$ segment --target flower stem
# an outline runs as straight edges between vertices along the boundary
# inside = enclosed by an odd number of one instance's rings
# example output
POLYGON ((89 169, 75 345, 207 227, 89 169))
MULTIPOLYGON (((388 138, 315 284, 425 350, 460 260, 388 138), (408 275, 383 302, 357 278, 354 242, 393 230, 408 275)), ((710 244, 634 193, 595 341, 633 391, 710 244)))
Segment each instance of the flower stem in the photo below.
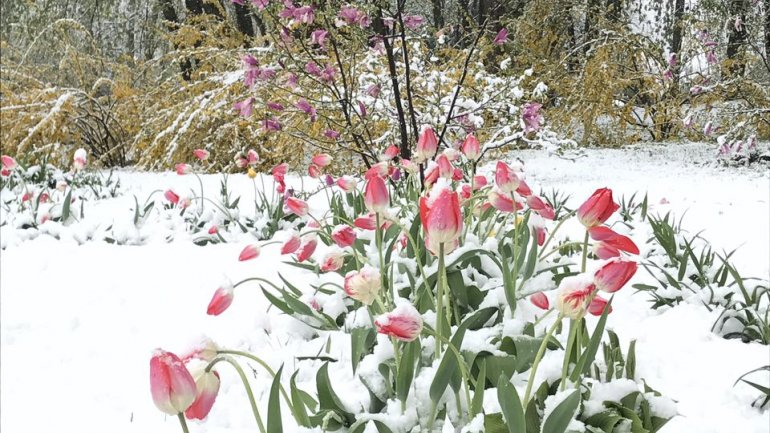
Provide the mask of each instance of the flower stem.
POLYGON ((572 211, 564 216, 559 222, 554 229, 550 234, 548 238, 544 244, 541 249, 541 251, 546 251, 546 248, 554 237, 556 233, 566 220, 570 217, 576 213, 576 211, 572 211))
POLYGON ((257 423, 260 433, 266 433, 265 427, 260 414, 250 385, 247 377, 238 363, 232 358, 228 356, 224 356, 213 359, 206 368, 208 372, 217 362, 224 361, 232 365, 239 375, 246 390, 253 414, 257 423))
MULTIPOLYGON (((275 371, 264 361, 256 356, 250 353, 242 351, 232 350, 221 350, 216 353, 221 354, 229 354, 241 356, 245 357, 252 360, 256 362, 261 366, 274 378, 276 375, 275 371)), ((292 402, 284 388, 282 384, 279 384, 281 393, 291 412, 294 413, 292 402)))
POLYGON ((189 433, 189 430, 183 413, 181 412, 179 413, 178 414, 178 418, 180 422, 182 430, 185 433, 189 433))
POLYGON ((563 314, 560 313, 553 325, 547 332, 539 348, 532 365, 523 401, 523 407, 526 408, 531 392, 537 369, 546 349, 548 342, 563 318, 563 314))
POLYGON ((587 253, 589 237, 589 233, 590 232, 586 231, 583 243, 583 250, 581 266, 581 272, 586 272, 587 253))
MULTIPOLYGON (((436 330, 438 336, 442 336, 443 328, 443 319, 444 287, 443 283, 444 281, 443 277, 445 273, 444 244, 440 242, 439 247, 437 285, 436 310, 436 330)), ((436 360, 440 359, 443 348, 443 341, 437 338, 436 345, 436 360)))
POLYGON ((570 357, 574 343, 575 343, 576 333, 577 328, 575 320, 570 320, 570 329, 568 341, 565 352, 563 363, 560 387, 561 391, 565 389, 568 370, 570 362, 570 357))
MULTIPOLYGON (((376 211, 375 215, 376 221, 376 246, 378 251, 380 274, 380 284, 382 293, 387 293, 387 289, 385 286, 385 273, 384 275, 385 266, 383 256, 382 246, 383 236, 382 229, 380 223, 380 213, 376 211)), ((385 297, 387 303, 389 303, 390 297, 388 293, 385 297)))

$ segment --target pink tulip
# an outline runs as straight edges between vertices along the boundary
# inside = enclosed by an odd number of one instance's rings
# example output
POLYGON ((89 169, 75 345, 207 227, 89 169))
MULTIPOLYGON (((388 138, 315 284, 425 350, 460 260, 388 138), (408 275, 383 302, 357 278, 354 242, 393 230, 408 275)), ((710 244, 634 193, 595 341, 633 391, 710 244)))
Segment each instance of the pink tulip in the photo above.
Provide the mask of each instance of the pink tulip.
POLYGON ((188 174, 192 172, 192 168, 190 165, 183 163, 178 163, 180 164, 176 164, 175 169, 177 174, 180 175, 184 175, 188 174))
POLYGON ((322 260, 320 268, 322 272, 331 272, 339 270, 343 265, 345 256, 343 252, 337 251, 333 251, 325 255, 322 260))
POLYGON ((395 157, 399 155, 399 148, 394 145, 390 145, 385 151, 383 156, 385 160, 391 160, 395 158, 395 157))
POLYGON ((473 181, 474 190, 478 190, 482 188, 488 184, 488 181, 486 177, 482 175, 475 175, 473 179, 474 183, 473 181))
POLYGON ((605 222, 620 206, 613 201, 612 192, 609 188, 600 188, 595 191, 588 200, 581 205, 577 211, 577 216, 580 222, 587 228, 591 228, 599 225, 605 222))
POLYGON ((312 163, 322 168, 327 166, 332 162, 333 158, 328 154, 322 153, 324 154, 320 154, 313 156, 312 161, 312 163))
POLYGON ((1 155, 0 159, 2 163, 2 167, 5 169, 10 170, 14 168, 18 165, 16 160, 12 157, 7 155, 1 155))
POLYGON ((549 220, 553 220, 555 216, 554 209, 547 203, 539 197, 535 196, 529 196, 527 199, 527 204, 532 210, 536 212, 542 217, 549 220))
POLYGON ((453 172, 453 168, 449 160, 446 155, 442 153, 436 159, 436 163, 438 164, 439 172, 440 177, 448 179, 452 178, 453 172))
POLYGON ((286 207, 288 211, 300 217, 302 217, 308 214, 309 208, 308 204, 304 201, 293 197, 288 197, 285 202, 286 207))
POLYGON ((370 213, 370 214, 356 218, 354 221, 354 225, 358 228, 365 230, 375 230, 377 226, 376 225, 376 218, 374 213, 370 213))
POLYGON ((534 294, 529 298, 532 304, 543 310, 549 310, 550 306, 548 298, 543 292, 539 292, 534 294))
MULTIPOLYGON (((606 304, 607 306, 608 301, 596 295, 591 301, 587 309, 589 313, 595 316, 600 316, 603 314, 606 304)), ((612 312, 612 308, 610 305, 609 309, 608 314, 612 312)))
POLYGON ((582 318, 585 314, 586 308, 586 302, 594 289, 592 283, 584 279, 582 274, 577 276, 564 278, 561 282, 559 288, 559 292, 557 296, 557 309, 565 316, 575 320, 582 318))
POLYGON ((616 292, 624 286, 633 276, 636 272, 638 267, 636 262, 616 259, 609 261, 598 270, 594 275, 594 284, 597 289, 610 293, 616 292))
POLYGON ((356 234, 352 227, 345 225, 338 225, 332 232, 331 236, 334 241, 338 246, 342 248, 350 246, 355 242, 356 238, 356 234))
POLYGON ((595 247, 595 252, 600 258, 605 259, 620 256, 620 251, 624 251, 633 254, 639 254, 639 250, 635 243, 628 237, 617 233, 605 226, 597 226, 589 229, 588 231, 591 238, 599 242, 595 247))
POLYGON ((372 177, 379 177, 384 178, 390 175, 392 168, 388 161, 383 161, 377 163, 373 165, 366 171, 365 176, 367 180, 372 177))
POLYGON ((401 168, 410 173, 416 173, 419 169, 418 165, 414 162, 410 160, 406 159, 402 159, 400 162, 401 168))
POLYGON ((374 323, 378 333, 384 334, 395 338, 400 341, 411 342, 418 338, 423 328, 423 321, 421 316, 417 310, 409 302, 401 302, 390 312, 382 315, 377 318, 374 323))
POLYGON ((521 178, 519 185, 516 190, 517 193, 523 197, 528 197, 532 195, 532 192, 530 188, 526 182, 522 179, 521 178))
POLYGON ((368 210, 375 213, 382 213, 386 211, 389 205, 389 193, 384 180, 378 176, 373 176, 368 179, 365 189, 364 196, 364 202, 368 210))
POLYGON ((301 245, 301 240, 299 234, 294 231, 289 238, 283 243, 280 253, 282 255, 294 253, 301 245))
POLYGON ((462 152, 468 160, 475 161, 480 155, 480 144, 473 134, 468 134, 465 139, 462 145, 461 150, 462 152))
POLYGON ((185 355, 181 356, 181 360, 186 363, 193 359, 198 359, 208 363, 215 359, 220 349, 214 341, 207 337, 203 337, 195 344, 193 346, 185 355))
POLYGON ((506 194, 505 194, 498 190, 493 189, 488 192, 487 197, 491 205, 496 209, 502 212, 514 212, 514 209, 518 210, 522 208, 520 204, 514 202, 513 198, 506 194))
POLYGON ((217 316, 226 310, 232 304, 234 297, 234 287, 229 282, 219 287, 215 292, 207 308, 207 314, 217 316))
POLYGON ((495 45, 502 45, 506 43, 508 35, 508 31, 506 28, 502 28, 497 34, 493 41, 494 46, 495 45))
POLYGON ((425 171, 425 175, 424 182, 426 187, 432 186, 438 179, 440 175, 440 169, 438 165, 434 162, 430 160, 425 171))
POLYGON ((462 232, 463 220, 458 195, 447 187, 437 187, 432 190, 429 197, 420 197, 420 216, 425 236, 425 243, 430 252, 435 255, 439 253, 440 247, 443 243, 445 255, 454 250, 459 244, 459 238, 462 232))
POLYGON ((543 246, 545 242, 546 238, 546 231, 544 227, 540 226, 539 226, 535 228, 535 232, 538 246, 543 246))
POLYGON ((245 247, 241 252, 238 259, 240 261, 245 261, 253 259, 258 257, 260 253, 260 250, 257 244, 250 244, 245 247))
POLYGON ((496 166, 495 177, 495 182, 502 193, 510 193, 514 191, 518 188, 520 181, 520 177, 512 168, 502 161, 498 161, 496 166))
POLYGON ((185 412, 186 419, 194 419, 203 420, 209 413, 216 399, 220 386, 220 378, 216 371, 204 371, 195 378, 196 390, 196 397, 194 402, 185 412))
POLYGON ((150 382, 153 401, 158 409, 169 415, 176 415, 186 410, 195 400, 197 394, 195 381, 190 373, 180 359, 173 353, 157 349, 150 360, 150 382))
POLYGON ((380 274, 378 270, 366 264, 360 271, 351 271, 346 274, 344 282, 344 291, 350 297, 366 305, 371 305, 376 298, 380 289, 380 274))
POLYGON ((319 167, 318 166, 314 164, 310 164, 308 167, 308 175, 312 178, 316 179, 320 177, 321 175, 321 171, 319 167))
POLYGON ((210 154, 207 150, 203 149, 195 149, 193 152, 194 155, 198 160, 203 161, 207 159, 210 155, 210 154))
POLYGON ((460 196, 461 202, 464 202, 471 198, 472 194, 471 186, 466 183, 459 186, 457 192, 460 196))
POLYGON ((249 149, 247 153, 247 159, 248 165, 255 166, 259 161, 259 156, 255 150, 253 149, 249 149))
POLYGON ((310 258, 314 252, 317 246, 317 239, 315 235, 311 235, 309 236, 305 236, 296 252, 296 257, 298 262, 303 262, 310 258))
POLYGON ((249 164, 248 160, 241 155, 235 155, 237 156, 234 159, 237 168, 245 168, 249 164))
POLYGON ((350 176, 345 175, 337 179, 336 183, 342 190, 346 192, 350 192, 354 191, 357 185, 356 179, 350 176))
POLYGON ((180 198, 175 192, 169 189, 170 190, 165 191, 164 196, 168 201, 175 205, 179 202, 180 198))
POLYGON ((420 162, 426 161, 432 158, 438 150, 438 138, 432 127, 428 127, 422 131, 419 137, 416 149, 416 155, 420 162))

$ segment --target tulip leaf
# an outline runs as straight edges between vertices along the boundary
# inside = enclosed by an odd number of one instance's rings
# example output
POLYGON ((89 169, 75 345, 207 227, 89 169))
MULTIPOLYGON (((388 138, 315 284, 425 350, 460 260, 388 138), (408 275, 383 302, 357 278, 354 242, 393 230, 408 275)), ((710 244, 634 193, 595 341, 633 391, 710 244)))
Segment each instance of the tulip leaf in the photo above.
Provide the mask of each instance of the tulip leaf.
POLYGON ((485 415, 484 420, 484 433, 508 433, 508 430, 504 421, 501 413, 494 413, 492 414, 485 415))
POLYGON ((316 377, 316 384, 319 402, 319 406, 321 410, 331 410, 342 416, 348 424, 352 423, 355 419, 353 415, 347 411, 338 396, 334 391, 331 385, 328 372, 328 361, 318 370, 316 377))
MULTIPOLYGON (((62 208, 61 221, 63 223, 67 222, 70 216, 71 198, 72 190, 70 189, 67 194, 63 202, 62 208)), ((38 204, 40 199, 42 195, 41 193, 38 197, 38 204)))
POLYGON ((414 377, 416 364, 420 357, 421 347, 419 339, 414 341, 405 343, 404 348, 397 371, 396 384, 396 392, 398 399, 402 402, 406 402, 412 382, 414 377))
POLYGON ((282 365, 275 375, 271 386, 268 403, 268 407, 267 426, 266 433, 283 433, 279 393, 280 387, 280 381, 283 367, 282 365))
POLYGON ((593 362, 603 335, 605 326, 612 302, 613 298, 610 298, 606 305, 586 348, 579 359, 575 368, 570 376, 571 381, 576 382, 579 376, 587 374, 590 372, 590 367, 593 362))
MULTIPOLYGON (((302 391, 297 388, 296 381, 296 377, 299 371, 298 369, 292 376, 290 380, 290 390, 294 417, 299 425, 305 427, 310 427, 310 421, 307 413, 305 401, 300 393, 302 391)), ((311 407, 311 411, 315 408, 311 407)))
POLYGON ((508 428, 508 433, 526 433, 526 421, 522 403, 519 397, 516 389, 510 382, 509 378, 502 375, 498 378, 497 387, 497 395, 506 424, 508 428))
POLYGON ((543 432, 554 433, 564 433, 572 420, 580 403, 580 393, 575 389, 569 396, 559 403, 544 421, 542 429, 543 432))
POLYGON ((354 374, 359 363, 365 354, 369 353, 374 344, 376 337, 376 333, 373 328, 367 327, 358 327, 351 330, 351 362, 354 374))
POLYGON ((471 407, 471 414, 477 414, 482 412, 486 381, 487 376, 486 371, 486 363, 485 358, 481 358, 477 364, 479 369, 475 384, 471 407))

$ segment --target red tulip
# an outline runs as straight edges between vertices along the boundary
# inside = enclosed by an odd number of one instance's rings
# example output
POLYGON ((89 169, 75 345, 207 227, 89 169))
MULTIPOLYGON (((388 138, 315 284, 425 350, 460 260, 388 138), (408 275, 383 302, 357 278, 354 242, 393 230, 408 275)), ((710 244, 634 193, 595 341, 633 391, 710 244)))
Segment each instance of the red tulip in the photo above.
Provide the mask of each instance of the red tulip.
POLYGON ((430 192, 430 197, 420 197, 420 216, 425 236, 425 243, 431 253, 438 254, 440 245, 443 244, 445 254, 454 250, 459 245, 459 238, 462 232, 463 220, 460 208, 458 195, 447 187, 439 187, 430 192))
POLYGON ((308 167, 308 175, 312 178, 316 178, 320 177, 321 173, 321 172, 320 168, 316 165, 311 163, 308 167))
POLYGON ((495 181, 500 190, 505 193, 510 193, 514 191, 518 188, 520 181, 520 177, 512 168, 502 161, 498 161, 496 166, 495 181))
POLYGON ((547 203, 539 197, 530 195, 527 199, 527 203, 530 208, 537 213, 542 217, 549 220, 553 220, 555 213, 553 208, 547 203))
POLYGON ((594 289, 593 284, 580 276, 564 278, 561 282, 559 288, 559 292, 557 296, 557 309, 565 316, 577 321, 584 316, 586 307, 586 302, 594 289))
POLYGON ((638 267, 636 262, 621 260, 611 260, 601 267, 594 275, 594 284, 597 289, 610 293, 616 292, 624 286, 633 276, 636 272, 638 267))
POLYGON ((332 238, 337 245, 342 248, 353 245, 356 239, 356 234, 352 227, 345 225, 340 225, 335 227, 331 235, 332 238))
POLYGON ((546 231, 544 227, 540 226, 539 226, 535 228, 537 241, 538 246, 543 246, 545 242, 546 236, 546 231))
POLYGON ((436 158, 436 163, 438 164, 439 174, 440 177, 450 179, 453 174, 453 168, 447 156, 443 153, 436 158))
MULTIPOLYGON (((589 313, 595 316, 600 316, 603 314, 606 304, 607 306, 608 301, 596 295, 591 301, 587 309, 589 313)), ((612 308, 610 305, 609 309, 608 314, 612 312, 612 308)))
POLYGON ((518 203, 514 202, 513 198, 506 194, 492 188, 487 195, 487 197, 491 205, 496 209, 502 212, 514 212, 514 205, 517 210, 522 209, 522 205, 518 203))
POLYGON ((215 225, 213 225, 209 228, 208 233, 209 235, 213 235, 217 234, 218 230, 218 227, 215 225))
POLYGON ((421 162, 427 161, 433 157, 437 151, 438 147, 438 138, 432 127, 428 127, 422 131, 419 137, 416 149, 416 157, 421 162))
POLYGON ((210 155, 210 154, 207 150, 203 149, 195 149, 193 152, 194 156, 199 160, 203 161, 207 159, 210 155))
POLYGON ((473 134, 466 135, 466 137, 461 147, 462 152, 468 160, 475 161, 480 155, 480 144, 473 134))
POLYGON ((605 222, 620 206, 613 201, 612 192, 609 188, 600 188, 595 191, 588 200, 581 205, 577 212, 578 219, 585 227, 589 228, 597 226, 605 222))
POLYGON ((186 410, 194 401, 196 397, 196 385, 192 376, 183 363, 175 354, 157 349, 150 360, 150 382, 153 401, 159 410, 170 415, 176 415, 186 410))
POLYGON ((477 190, 482 188, 488 184, 488 181, 486 177, 482 175, 475 175, 473 180, 474 184, 474 190, 477 190))
POLYGON ((428 165, 425 171, 424 183, 426 187, 432 186, 438 179, 440 174, 440 170, 439 166, 435 163, 431 161, 428 165))
POLYGON ((216 290, 207 308, 207 314, 217 316, 226 310, 232 304, 234 297, 234 287, 229 283, 224 284, 216 290))
POLYGON ((592 227, 588 230, 590 237, 594 240, 601 241, 595 247, 595 251, 600 258, 605 259, 618 256, 621 250, 633 254, 639 254, 639 250, 635 243, 628 237, 617 233, 605 226, 592 227))
POLYGON ((358 228, 365 230, 375 230, 377 226, 376 225, 376 219, 375 214, 372 213, 356 218, 353 224, 358 228))
POLYGON ((216 371, 203 372, 195 378, 196 388, 196 398, 192 405, 185 411, 185 418, 203 420, 208 415, 216 399, 220 386, 220 378, 216 371))
POLYGON ((164 196, 168 201, 175 205, 179 202, 180 198, 175 192, 169 189, 170 190, 165 191, 164 196))
POLYGON ((311 257, 317 246, 317 240, 316 236, 312 235, 310 236, 305 236, 302 240, 301 244, 296 252, 298 262, 303 262, 311 257))
POLYGON ((375 213, 382 213, 386 211, 389 205, 389 193, 384 180, 378 176, 373 176, 368 179, 365 189, 364 196, 364 202, 368 210, 375 213))
POLYGON ((245 247, 241 252, 238 259, 240 261, 245 261, 253 259, 258 257, 260 253, 259 246, 255 244, 250 244, 245 247))
POLYGON ((342 252, 338 251, 333 251, 325 255, 321 263, 321 267, 320 268, 322 272, 330 272, 339 270, 343 265, 345 256, 342 252))
POLYGON ((344 281, 344 291, 350 297, 366 305, 371 305, 375 300, 380 289, 380 275, 378 270, 366 264, 360 271, 351 271, 346 274, 344 281))
POLYGON ((180 164, 176 164, 175 169, 177 174, 179 175, 183 175, 188 174, 192 172, 192 168, 190 165, 183 163, 178 163, 180 164))
POLYGON ((382 315, 377 318, 374 323, 378 333, 384 334, 395 338, 402 341, 411 342, 418 338, 423 328, 423 321, 418 311, 409 302, 402 302, 397 305, 395 309, 388 313, 382 315))
POLYGON ((550 306, 548 298, 543 292, 538 292, 529 297, 532 304, 543 310, 549 310, 550 306))
POLYGON ((390 145, 385 151, 383 155, 383 156, 385 160, 389 160, 393 159, 397 156, 399 155, 399 148, 394 145, 390 145))
POLYGON ((280 253, 282 255, 294 253, 298 249, 301 244, 301 240, 298 233, 294 232, 291 237, 286 240, 282 246, 280 253))
POLYGON ((294 197, 288 197, 285 202, 286 207, 288 211, 298 216, 302 217, 308 214, 309 209, 308 205, 305 201, 298 199, 294 197))
POLYGON ((531 189, 525 181, 525 180, 521 179, 519 185, 516 190, 516 192, 520 195, 524 197, 528 197, 533 194, 532 193, 531 189))
POLYGON ((332 162, 333 158, 328 154, 323 153, 325 154, 320 154, 313 156, 312 161, 312 163, 322 168, 327 166, 332 162))

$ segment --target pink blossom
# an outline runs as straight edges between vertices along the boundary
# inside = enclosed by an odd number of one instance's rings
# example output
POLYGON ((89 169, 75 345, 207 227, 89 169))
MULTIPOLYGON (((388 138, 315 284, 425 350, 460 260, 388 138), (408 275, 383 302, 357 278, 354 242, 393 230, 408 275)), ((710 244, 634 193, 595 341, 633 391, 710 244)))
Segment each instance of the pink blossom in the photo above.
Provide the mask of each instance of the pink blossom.
POLYGON ((315 122, 317 117, 317 111, 308 101, 302 98, 296 103, 296 107, 305 113, 310 116, 311 122, 315 122))
POLYGON ((279 112, 284 110, 284 106, 282 104, 275 102, 269 102, 266 104, 268 109, 279 112))
POLYGON ((422 131, 418 139, 416 150, 416 155, 420 162, 426 161, 432 158, 438 150, 438 138, 432 127, 428 127, 422 131))
POLYGON ((185 412, 185 417, 189 419, 194 419, 203 420, 209 413, 216 399, 220 386, 220 379, 217 371, 204 371, 195 378, 196 390, 196 397, 194 402, 185 412))
POLYGON ((272 118, 265 119, 262 126, 264 131, 279 131, 283 128, 282 127, 280 123, 275 117, 270 117, 272 118))
POLYGON ((549 310, 550 306, 548 298, 543 292, 539 292, 530 296, 530 300, 532 304, 543 310, 549 310))
POLYGON ((543 119, 539 112, 539 111, 543 104, 530 102, 525 104, 524 104, 522 112, 522 120, 525 126, 524 129, 524 133, 536 132, 540 129, 543 119))
POLYGON ((324 136, 333 140, 337 140, 340 136, 340 133, 336 131, 331 129, 327 129, 324 133, 324 136))
POLYGON ((8 155, 3 155, 0 157, 2 164, 3 169, 11 170, 17 167, 17 161, 12 157, 8 155))
POLYGON ((366 264, 360 271, 351 271, 346 274, 344 281, 344 291, 350 297, 366 305, 371 305, 376 298, 380 289, 380 274, 378 270, 366 264))
POLYGON ((195 149, 193 152, 194 155, 198 160, 203 161, 207 159, 210 155, 210 154, 207 150, 203 149, 195 149))
POLYGON ((234 287, 229 282, 219 287, 215 292, 207 308, 207 314, 217 316, 224 312, 232 304, 234 297, 234 287))
POLYGON ((296 253, 298 262, 303 262, 311 257, 317 246, 317 240, 316 236, 312 235, 303 237, 302 241, 296 253))
POLYGON ((325 256, 322 260, 320 268, 321 272, 331 272, 339 270, 343 266, 344 262, 345 254, 339 251, 332 251, 325 256))
POLYGON ((365 189, 364 196, 364 202, 368 210, 375 213, 382 213, 386 211, 389 205, 389 194, 388 189, 382 177, 378 176, 373 176, 368 179, 365 189))
POLYGON ((302 217, 308 214, 309 206, 305 201, 292 197, 288 197, 285 202, 285 205, 288 211, 298 216, 302 217))
POLYGON ((318 154, 314 156, 313 155, 312 162, 320 167, 326 167, 331 163, 333 159, 329 154, 323 153, 322 154, 318 154))
POLYGON ((502 28, 496 35, 493 41, 493 44, 498 45, 502 45, 506 43, 507 41, 509 31, 505 28, 502 28))
POLYGON ((469 161, 475 161, 480 155, 480 143, 473 134, 468 134, 462 144, 461 149, 462 152, 469 161))
POLYGON ((605 222, 620 206, 614 202, 611 189, 606 188, 599 188, 577 210, 577 216, 580 222, 587 228, 595 227, 605 222))
POLYGON ((311 43, 312 43, 319 46, 324 46, 326 41, 326 39, 328 36, 328 31, 324 29, 320 29, 313 31, 311 34, 311 43))
POLYGON ((421 197, 419 202, 420 216, 425 237, 426 246, 431 253, 435 255, 439 254, 440 246, 444 245, 444 253, 447 254, 455 249, 459 243, 459 238, 462 231, 463 221, 458 194, 446 187, 433 187, 428 197, 421 197))
POLYGON ((423 321, 418 311, 408 302, 400 302, 393 311, 389 312, 378 317, 374 322, 378 333, 388 335, 402 341, 408 342, 413 341, 420 336, 423 326, 423 321))
POLYGON ((245 117, 250 117, 253 112, 253 104, 255 99, 252 96, 242 101, 234 103, 233 106, 234 109, 239 111, 240 116, 245 117))
POLYGON ((336 183, 343 191, 348 192, 352 192, 356 188, 357 184, 356 179, 350 176, 345 175, 337 179, 336 183))
POLYGON ((245 261, 253 259, 258 257, 260 253, 259 246, 255 244, 250 244, 245 247, 241 252, 238 259, 240 261, 245 261))
POLYGON ((366 91, 367 95, 373 98, 377 98, 381 92, 381 88, 379 84, 373 84, 368 87, 366 91))
POLYGON ((192 376, 177 355, 172 353, 157 349, 150 360, 150 384, 153 401, 157 408, 168 415, 176 415, 186 410, 194 401, 196 397, 196 385, 192 376))
POLYGON ((294 253, 298 249, 301 244, 301 240, 299 235, 297 232, 293 232, 289 238, 284 242, 281 248, 280 253, 282 255, 294 253))
POLYGON ((416 30, 423 25, 424 25, 425 21, 424 17, 417 15, 403 15, 403 22, 405 27, 411 30, 416 30))
POLYGON ((183 163, 179 163, 175 165, 175 170, 178 175, 184 175, 188 174, 192 172, 192 167, 188 164, 183 163))

